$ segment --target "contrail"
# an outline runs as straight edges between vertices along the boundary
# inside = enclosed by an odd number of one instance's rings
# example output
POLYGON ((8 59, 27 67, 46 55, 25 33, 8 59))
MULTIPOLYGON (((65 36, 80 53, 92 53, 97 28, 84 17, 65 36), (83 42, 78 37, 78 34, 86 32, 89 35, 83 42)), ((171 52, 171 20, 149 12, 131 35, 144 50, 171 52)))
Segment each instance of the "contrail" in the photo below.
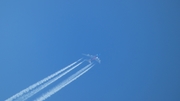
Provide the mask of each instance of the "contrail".
POLYGON ((19 99, 17 100, 23 101, 29 98, 43 89, 51 84, 65 75, 80 65, 85 61, 83 61, 79 63, 73 67, 61 74, 60 74, 56 77, 51 80, 50 80, 44 84, 40 85, 41 86, 33 90, 25 95, 24 95, 19 99))
POLYGON ((64 81, 49 91, 45 94, 41 96, 35 100, 33 101, 42 101, 46 99, 60 90, 75 80, 85 73, 93 67, 95 65, 90 64, 86 66, 74 74, 64 81))
POLYGON ((71 67, 77 63, 82 60, 82 58, 78 60, 71 64, 60 70, 49 76, 34 84, 23 90, 9 98, 4 101, 11 101, 18 98, 19 97, 23 95, 36 87, 47 81, 60 73, 71 67))

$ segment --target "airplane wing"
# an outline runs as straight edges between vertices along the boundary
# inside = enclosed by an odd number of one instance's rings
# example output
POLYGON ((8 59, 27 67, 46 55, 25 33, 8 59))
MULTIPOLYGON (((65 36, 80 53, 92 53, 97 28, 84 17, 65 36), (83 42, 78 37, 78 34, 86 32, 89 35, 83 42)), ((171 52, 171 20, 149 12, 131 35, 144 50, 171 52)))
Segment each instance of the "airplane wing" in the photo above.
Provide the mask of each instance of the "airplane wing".
POLYGON ((88 57, 93 57, 89 54, 83 54, 85 53, 81 54, 88 57))
POLYGON ((101 63, 101 60, 98 58, 95 60, 100 63, 101 63))

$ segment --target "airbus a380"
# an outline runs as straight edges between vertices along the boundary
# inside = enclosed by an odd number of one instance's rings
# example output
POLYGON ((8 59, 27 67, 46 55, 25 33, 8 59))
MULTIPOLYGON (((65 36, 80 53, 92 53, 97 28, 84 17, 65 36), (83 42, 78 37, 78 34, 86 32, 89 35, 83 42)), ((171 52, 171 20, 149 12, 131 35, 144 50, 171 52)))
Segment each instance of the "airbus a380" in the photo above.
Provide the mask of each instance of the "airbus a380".
POLYGON ((82 54, 85 56, 89 57, 91 59, 87 60, 91 63, 93 61, 97 61, 95 62, 101 63, 101 61, 98 56, 99 55, 94 55, 86 54, 82 54))

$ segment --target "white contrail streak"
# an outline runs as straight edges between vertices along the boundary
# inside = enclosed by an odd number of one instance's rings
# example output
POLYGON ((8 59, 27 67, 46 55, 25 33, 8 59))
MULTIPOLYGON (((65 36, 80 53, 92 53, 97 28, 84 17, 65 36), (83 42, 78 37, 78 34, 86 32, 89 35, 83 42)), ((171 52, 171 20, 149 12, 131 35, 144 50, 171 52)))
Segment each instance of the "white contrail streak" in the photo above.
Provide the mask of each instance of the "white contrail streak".
MULTIPOLYGON (((29 98, 43 89, 51 84, 65 75, 77 67, 83 63, 83 61, 79 63, 73 67, 61 74, 60 74, 56 77, 51 80, 50 80, 44 84, 43 84, 39 86, 35 89, 25 95, 23 95, 20 99, 20 101, 23 101, 29 98)), ((18 100, 19 100, 19 99, 18 98, 18 100)))
POLYGON ((33 89, 43 83, 47 81, 60 73, 71 67, 83 59, 80 59, 71 64, 60 70, 49 76, 34 84, 23 90, 9 98, 4 101, 14 101, 12 100, 16 99, 21 96, 33 89))
POLYGON ((75 80, 85 73, 95 65, 90 64, 86 66, 74 74, 64 81, 49 91, 45 94, 41 96, 35 100, 33 101, 42 101, 46 99, 60 90, 75 80))

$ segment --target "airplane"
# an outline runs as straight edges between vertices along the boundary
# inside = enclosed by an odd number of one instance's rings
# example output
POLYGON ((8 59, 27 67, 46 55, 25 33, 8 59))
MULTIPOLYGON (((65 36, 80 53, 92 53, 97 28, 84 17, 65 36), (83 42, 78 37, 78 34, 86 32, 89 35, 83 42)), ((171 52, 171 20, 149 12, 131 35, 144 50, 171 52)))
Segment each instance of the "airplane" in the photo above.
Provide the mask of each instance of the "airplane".
POLYGON ((95 60, 96 61, 99 63, 101 63, 101 61, 98 56, 99 55, 95 55, 85 54, 81 54, 90 58, 89 61, 88 59, 89 63, 90 63, 95 60))

